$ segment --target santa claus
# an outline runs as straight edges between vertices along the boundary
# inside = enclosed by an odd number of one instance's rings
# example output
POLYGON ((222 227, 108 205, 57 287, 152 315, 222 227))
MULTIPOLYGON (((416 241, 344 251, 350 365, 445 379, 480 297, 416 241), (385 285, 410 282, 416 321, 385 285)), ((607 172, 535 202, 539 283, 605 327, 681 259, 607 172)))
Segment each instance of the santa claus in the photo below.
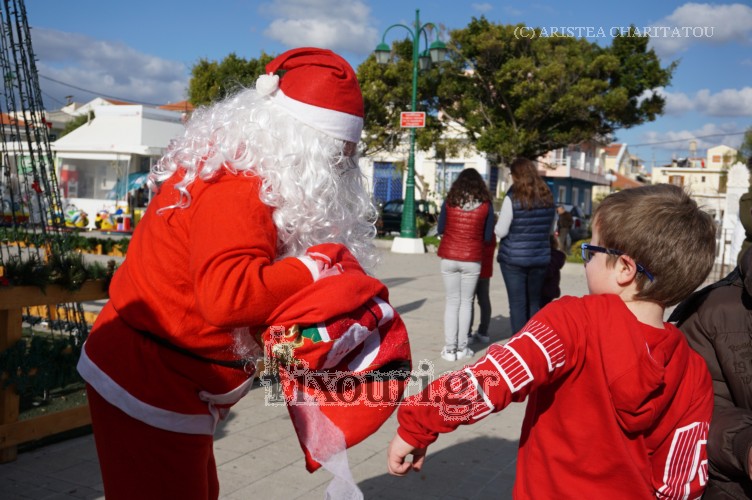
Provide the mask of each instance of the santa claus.
MULTIPOLYGON (((299 368, 322 370, 338 369, 357 374, 376 372, 385 367, 409 367, 409 350, 404 325, 389 304, 385 286, 362 270, 375 264, 373 212, 355 154, 363 125, 363 100, 356 77, 348 62, 332 52, 311 47, 291 50, 274 59, 255 85, 206 108, 198 109, 186 125, 186 131, 153 169, 150 179, 155 195, 135 231, 126 258, 111 280, 110 295, 84 346, 78 368, 87 385, 93 425, 106 496, 110 498, 218 498, 219 490, 211 438, 217 423, 250 388, 262 353, 287 353, 279 362, 290 401, 316 402, 316 396, 289 373, 301 374, 299 368), (305 337, 308 326, 327 334, 305 337)), ((351 426, 335 407, 324 411, 291 411, 310 470, 331 461, 343 448, 366 438, 392 411, 381 409, 370 426, 351 426), (323 423, 338 431, 340 444, 326 445, 311 441, 310 426, 323 423)))

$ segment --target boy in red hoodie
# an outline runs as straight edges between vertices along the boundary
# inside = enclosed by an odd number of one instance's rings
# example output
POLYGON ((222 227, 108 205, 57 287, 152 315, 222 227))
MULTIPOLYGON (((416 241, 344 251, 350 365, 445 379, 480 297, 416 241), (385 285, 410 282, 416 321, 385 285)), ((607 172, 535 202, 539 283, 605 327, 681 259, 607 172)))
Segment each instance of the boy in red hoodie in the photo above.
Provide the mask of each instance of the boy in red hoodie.
POLYGON ((653 185, 616 192, 605 199, 595 213, 591 243, 581 245, 590 295, 581 298, 563 297, 542 309, 506 345, 492 344, 486 355, 475 364, 436 380, 422 392, 406 400, 398 411, 399 429, 388 449, 388 471, 397 476, 422 468, 428 446, 442 433, 476 421, 513 403, 528 400, 520 440, 514 498, 557 498, 699 498, 707 481, 707 458, 705 445, 713 404, 711 380, 704 362, 689 346, 679 330, 663 320, 665 308, 677 303, 699 286, 712 268, 715 251, 715 228, 712 220, 681 188, 671 185, 653 185))

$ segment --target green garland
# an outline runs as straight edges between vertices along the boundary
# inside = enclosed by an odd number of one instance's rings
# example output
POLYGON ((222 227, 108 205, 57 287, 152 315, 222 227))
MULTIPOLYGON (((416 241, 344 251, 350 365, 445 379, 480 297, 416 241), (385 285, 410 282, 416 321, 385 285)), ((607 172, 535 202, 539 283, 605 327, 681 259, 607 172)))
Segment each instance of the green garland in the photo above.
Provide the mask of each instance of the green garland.
POLYGON ((2 387, 6 388, 12 385, 24 402, 21 409, 34 399, 48 400, 53 392, 74 383, 80 383, 81 379, 76 370, 76 365, 80 356, 82 341, 78 332, 72 329, 67 335, 47 335, 36 333, 26 336, 11 347, 0 353, 0 371, 3 380, 2 387))
POLYGON ((0 286, 36 286, 43 290, 50 284, 58 285, 68 290, 73 291, 80 289, 84 282, 90 280, 104 280, 107 287, 116 267, 115 260, 109 261, 107 267, 98 262, 88 263, 84 261, 84 256, 79 253, 68 253, 60 255, 52 255, 47 263, 42 262, 37 254, 31 253, 25 259, 14 255, 3 265, 3 274, 0 280, 0 286))
POLYGON ((108 253, 117 245, 125 253, 130 239, 111 240, 73 235, 43 235, 12 228, 0 228, 0 242, 20 242, 29 247, 41 248, 49 243, 50 239, 60 238, 58 248, 62 248, 62 254, 53 254, 47 263, 42 262, 38 254, 31 252, 24 258, 13 256, 5 262, 3 272, 0 276, 0 286, 39 286, 43 291, 47 284, 56 284, 73 291, 81 288, 86 280, 105 280, 108 285, 116 267, 115 260, 109 261, 107 267, 98 262, 86 263, 80 250, 92 250, 101 244, 103 252, 108 253))
MULTIPOLYGON (((50 332, 34 329, 44 318, 24 314, 23 321, 33 327, 24 329, 24 337, 13 345, 0 353, 0 377, 3 389, 12 385, 22 399, 22 408, 34 399, 48 400, 52 393, 73 383, 81 382, 76 366, 87 331, 80 331, 80 325, 62 320, 48 321, 50 332)), ((0 287, 11 286, 36 286, 43 290, 49 285, 57 285, 72 291, 78 290, 87 280, 101 280, 106 290, 116 269, 116 263, 113 259, 105 266, 97 262, 87 263, 79 250, 83 248, 93 249, 100 244, 109 252, 115 244, 126 250, 129 240, 110 240, 70 235, 42 235, 9 228, 0 228, 0 239, 6 242, 23 242, 26 246, 41 248, 49 243, 50 238, 61 237, 62 254, 50 256, 48 262, 43 262, 37 252, 31 252, 23 258, 14 255, 3 263, 3 272, 0 276, 0 287)))
POLYGON ((51 234, 31 233, 20 228, 0 227, 0 242, 6 243, 20 242, 28 246, 40 248, 52 241, 56 243, 58 248, 68 251, 79 250, 88 253, 93 253, 99 246, 103 254, 108 254, 113 251, 116 247, 124 254, 126 253, 131 239, 127 237, 116 239, 94 237, 79 233, 51 234))

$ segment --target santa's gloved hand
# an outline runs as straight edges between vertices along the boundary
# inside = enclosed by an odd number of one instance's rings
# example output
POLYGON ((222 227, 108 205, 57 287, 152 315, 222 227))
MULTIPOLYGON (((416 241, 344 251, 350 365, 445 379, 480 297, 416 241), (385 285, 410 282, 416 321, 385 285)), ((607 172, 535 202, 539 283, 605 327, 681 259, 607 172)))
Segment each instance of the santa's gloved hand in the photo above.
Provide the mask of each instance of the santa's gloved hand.
POLYGON ((324 243, 309 248, 304 256, 298 257, 308 268, 312 276, 314 281, 323 278, 341 274, 349 269, 361 269, 357 260, 343 244, 335 243, 324 243))

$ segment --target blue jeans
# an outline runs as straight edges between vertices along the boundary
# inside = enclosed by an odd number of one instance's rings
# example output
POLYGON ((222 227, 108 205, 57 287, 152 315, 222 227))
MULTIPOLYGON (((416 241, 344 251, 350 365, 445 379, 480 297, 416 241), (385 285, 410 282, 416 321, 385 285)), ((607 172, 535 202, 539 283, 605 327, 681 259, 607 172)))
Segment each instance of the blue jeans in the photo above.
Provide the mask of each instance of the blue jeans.
POLYGON ((448 351, 463 350, 467 346, 468 340, 467 335, 471 325, 471 318, 473 307, 473 300, 480 273, 481 262, 468 262, 442 259, 440 266, 446 292, 446 300, 444 320, 445 338, 445 347, 448 351))
POLYGON ((519 332, 533 315, 540 310, 540 300, 546 272, 546 266, 536 267, 523 267, 500 262, 500 267, 507 291, 510 308, 510 315, 512 334, 519 332))

